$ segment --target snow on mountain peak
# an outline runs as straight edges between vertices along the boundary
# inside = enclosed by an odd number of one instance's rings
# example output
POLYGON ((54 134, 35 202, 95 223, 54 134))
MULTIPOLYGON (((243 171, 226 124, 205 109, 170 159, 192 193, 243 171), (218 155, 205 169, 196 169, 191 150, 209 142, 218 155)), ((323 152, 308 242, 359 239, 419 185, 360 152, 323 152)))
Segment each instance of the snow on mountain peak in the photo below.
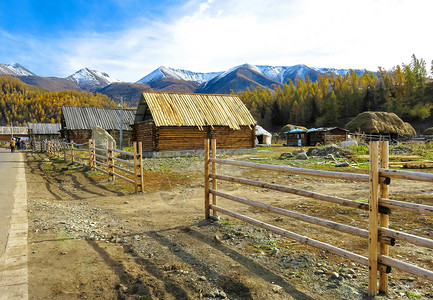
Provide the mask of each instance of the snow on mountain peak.
POLYGON ((136 82, 139 83, 147 84, 151 82, 156 80, 160 80, 168 77, 176 80, 195 81, 199 83, 207 82, 223 72, 215 72, 203 73, 171 68, 169 67, 162 66, 136 82))
POLYGON ((12 75, 19 76, 35 76, 35 74, 27 69, 21 65, 17 63, 16 63, 12 65, 6 64, 0 64, 0 74, 12 75))
POLYGON ((84 68, 69 76, 66 78, 68 79, 76 81, 79 85, 106 85, 110 84, 114 82, 119 82, 119 80, 111 78, 107 73, 89 69, 88 68, 84 68))

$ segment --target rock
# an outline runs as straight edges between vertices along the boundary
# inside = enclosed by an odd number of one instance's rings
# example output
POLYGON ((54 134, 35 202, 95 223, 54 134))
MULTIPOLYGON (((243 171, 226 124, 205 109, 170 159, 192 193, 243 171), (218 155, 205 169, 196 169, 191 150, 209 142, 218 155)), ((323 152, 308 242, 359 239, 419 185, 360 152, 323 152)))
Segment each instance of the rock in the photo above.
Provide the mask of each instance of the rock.
POLYGON ((286 152, 288 153, 282 153, 279 158, 280 159, 282 160, 285 159, 293 158, 294 157, 292 153, 286 152))
POLYGON ((301 148, 302 149, 295 149, 292 153, 293 156, 296 156, 297 154, 306 152, 306 150, 305 150, 301 148))
POLYGON ((122 292, 126 292, 128 289, 128 287, 123 284, 119 284, 117 285, 116 285, 115 289, 116 289, 122 292))
POLYGON ((331 278, 334 279, 339 279, 340 277, 339 273, 335 272, 332 272, 331 274, 331 278))
POLYGON ((200 276, 197 278, 201 281, 207 281, 207 278, 204 276, 200 276))
POLYGON ((279 294, 283 292, 283 288, 281 286, 274 284, 272 284, 272 290, 274 293, 278 293, 279 294))
POLYGON ((214 238, 214 242, 219 243, 221 243, 221 237, 220 237, 217 235, 215 235, 214 238))
POLYGON ((277 248, 273 248, 272 253, 272 255, 276 255, 281 251, 277 248))
POLYGON ((336 161, 336 158, 332 155, 334 154, 329 154, 324 158, 326 159, 334 161, 336 161))
POLYGON ((59 253, 62 255, 66 255, 68 253, 64 251, 64 252, 59 253))
POLYGON ((314 272, 316 273, 314 274, 321 275, 325 274, 324 270, 320 269, 319 269, 314 272))
POLYGON ((104 149, 107 147, 107 143, 109 143, 113 142, 113 147, 116 148, 116 144, 115 140, 106 130, 99 126, 97 126, 92 129, 92 139, 95 140, 95 147, 104 149))
POLYGON ((348 167, 351 165, 346 161, 338 163, 334 166, 337 167, 348 167))
POLYGON ((216 221, 220 220, 220 216, 215 216, 213 215, 209 217, 211 221, 216 221))
POLYGON ((316 147, 308 149, 306 153, 308 157, 313 156, 327 156, 330 154, 332 154, 334 156, 342 156, 342 150, 338 147, 335 145, 331 145, 322 148, 318 148, 316 147))
POLYGON ((304 160, 308 159, 308 157, 306 153, 304 152, 300 153, 298 153, 295 157, 295 159, 304 160))

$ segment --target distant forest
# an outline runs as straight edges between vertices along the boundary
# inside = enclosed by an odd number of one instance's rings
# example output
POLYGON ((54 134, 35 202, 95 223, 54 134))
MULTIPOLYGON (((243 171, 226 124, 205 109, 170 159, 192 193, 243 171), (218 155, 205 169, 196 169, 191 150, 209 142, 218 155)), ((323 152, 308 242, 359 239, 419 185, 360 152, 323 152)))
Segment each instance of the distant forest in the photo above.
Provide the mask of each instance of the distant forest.
POLYGON ((25 125, 30 122, 33 123, 60 123, 61 107, 63 105, 79 106, 116 107, 116 103, 107 96, 103 94, 98 94, 68 90, 57 92, 51 92, 29 85, 22 83, 19 79, 8 77, 0 77, 0 125, 4 126, 12 123, 14 126, 25 125))
POLYGON ((275 85, 273 89, 257 87, 253 90, 249 89, 238 94, 241 98, 258 122, 267 128, 274 129, 287 124, 299 125, 311 127, 332 126, 343 126, 352 118, 364 111, 380 111, 393 112, 406 121, 420 121, 430 117, 433 107, 433 82, 427 77, 426 62, 422 59, 417 59, 414 54, 409 65, 399 65, 388 71, 380 68, 377 73, 367 72, 360 77, 353 71, 344 76, 331 74, 319 78, 316 82, 312 82, 308 77, 304 80, 290 81, 282 87, 275 85))

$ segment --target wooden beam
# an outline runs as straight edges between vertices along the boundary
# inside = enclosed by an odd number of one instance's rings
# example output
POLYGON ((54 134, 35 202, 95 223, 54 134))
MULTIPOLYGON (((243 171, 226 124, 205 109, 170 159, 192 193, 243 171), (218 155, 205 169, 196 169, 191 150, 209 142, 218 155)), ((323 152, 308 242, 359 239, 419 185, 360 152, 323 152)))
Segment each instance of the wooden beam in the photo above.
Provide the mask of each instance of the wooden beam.
POLYGON ((377 258, 378 246, 378 190, 379 186, 378 157, 378 141, 374 141, 369 143, 370 156, 369 179, 370 190, 369 203, 369 265, 369 282, 368 290, 369 296, 375 296, 377 293, 377 268, 378 262, 377 258))
MULTIPOLYGON (((383 140, 380 144, 380 167, 385 169, 389 169, 389 142, 387 141, 383 142, 383 140)), ((388 284, 388 274, 385 272, 379 272, 379 292, 386 293, 388 292, 389 285, 388 284)), ((382 228, 389 228, 389 214, 380 214, 379 222, 382 228)), ((379 189, 380 187, 380 198, 388 198, 388 185, 381 183, 379 189)), ((380 242, 379 249, 379 253, 382 255, 389 255, 389 248, 388 244, 380 242)))
POLYGON ((210 205, 209 184, 209 148, 210 150, 209 144, 210 140, 206 139, 204 141, 204 186, 205 206, 205 217, 207 220, 210 216, 210 211, 209 207, 210 205))

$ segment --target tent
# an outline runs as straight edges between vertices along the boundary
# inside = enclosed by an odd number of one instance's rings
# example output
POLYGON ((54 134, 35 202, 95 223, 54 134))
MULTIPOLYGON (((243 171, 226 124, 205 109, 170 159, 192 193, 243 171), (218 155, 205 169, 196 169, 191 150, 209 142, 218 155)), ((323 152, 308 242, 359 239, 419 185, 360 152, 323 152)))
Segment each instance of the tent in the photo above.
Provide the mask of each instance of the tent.
POLYGON ((255 143, 256 145, 261 144, 271 145, 272 135, 272 134, 267 131, 262 127, 260 125, 256 125, 255 135, 256 137, 255 143))

